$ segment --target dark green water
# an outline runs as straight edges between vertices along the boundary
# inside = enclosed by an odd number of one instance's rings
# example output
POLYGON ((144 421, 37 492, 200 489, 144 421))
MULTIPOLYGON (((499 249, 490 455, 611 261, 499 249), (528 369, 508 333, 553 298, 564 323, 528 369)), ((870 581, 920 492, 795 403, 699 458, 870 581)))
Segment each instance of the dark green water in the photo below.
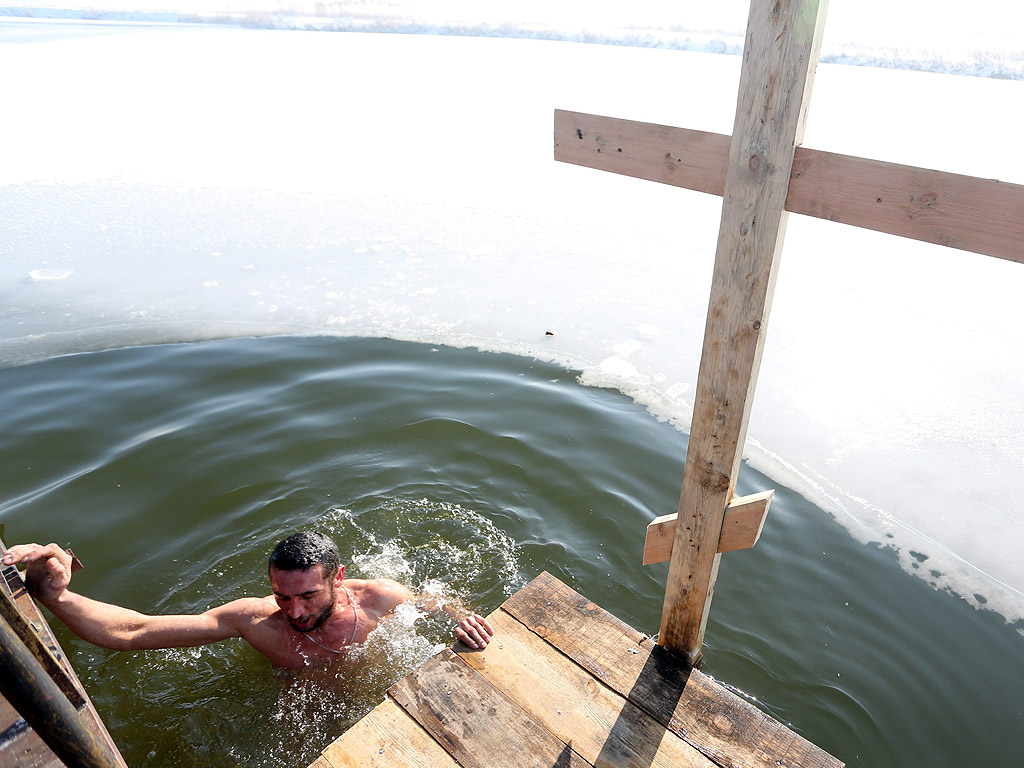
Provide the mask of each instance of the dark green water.
MULTIPOLYGON (((640 566, 644 528, 652 517, 676 510, 686 438, 617 392, 579 386, 572 372, 524 358, 382 340, 278 337, 134 348, 58 358, 0 371, 0 516, 7 543, 31 540, 71 543, 88 567, 74 577, 77 590, 148 612, 192 612, 243 595, 266 595, 265 560, 275 541, 301 527, 320 527, 338 538, 352 576, 391 576, 418 588, 439 589, 488 613, 538 572, 546 569, 641 631, 657 632, 667 565, 640 566)), ((979 612, 901 571, 889 550, 858 544, 806 499, 780 488, 758 547, 724 556, 705 645, 706 671, 852 766, 1024 766, 1021 634, 991 613, 979 612)), ((449 640, 447 624, 401 616, 357 658, 323 673, 282 673, 238 640, 200 649, 117 654, 91 647, 54 625, 130 766, 306 766, 328 742, 382 699, 388 686, 449 640)), ((778 485, 744 467, 737 492, 750 493, 778 485)))

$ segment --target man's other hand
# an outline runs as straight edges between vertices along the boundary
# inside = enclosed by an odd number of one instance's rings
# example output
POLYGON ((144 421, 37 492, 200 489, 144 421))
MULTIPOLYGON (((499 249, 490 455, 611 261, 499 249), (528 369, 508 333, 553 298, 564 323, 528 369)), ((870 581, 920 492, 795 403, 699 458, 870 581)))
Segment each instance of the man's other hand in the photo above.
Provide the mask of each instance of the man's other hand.
POLYGON ((456 638, 470 648, 479 649, 485 648, 495 632, 486 619, 475 613, 460 621, 455 630, 456 638))
POLYGON ((12 565, 24 562, 27 566, 25 574, 26 585, 30 593, 40 599, 44 604, 60 597, 71 581, 72 563, 72 555, 54 543, 44 546, 34 544, 15 545, 8 548, 2 559, 3 565, 12 565))

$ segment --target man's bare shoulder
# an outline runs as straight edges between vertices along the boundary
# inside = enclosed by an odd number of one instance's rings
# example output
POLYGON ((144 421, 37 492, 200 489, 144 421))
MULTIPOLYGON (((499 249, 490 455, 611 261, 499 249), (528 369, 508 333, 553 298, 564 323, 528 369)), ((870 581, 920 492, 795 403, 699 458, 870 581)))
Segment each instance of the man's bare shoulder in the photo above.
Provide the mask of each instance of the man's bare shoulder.
POLYGON ((399 582, 385 578, 365 580, 350 580, 346 582, 353 590, 358 601, 363 608, 371 609, 383 613, 389 612, 402 603, 414 599, 414 593, 399 582))

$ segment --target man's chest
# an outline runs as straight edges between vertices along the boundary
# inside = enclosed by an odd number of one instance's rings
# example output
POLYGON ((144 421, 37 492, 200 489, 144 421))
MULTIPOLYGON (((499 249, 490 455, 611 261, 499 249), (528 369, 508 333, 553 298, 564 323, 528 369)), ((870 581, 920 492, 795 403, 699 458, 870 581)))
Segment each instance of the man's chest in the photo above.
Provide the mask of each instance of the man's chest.
POLYGON ((245 636, 247 642, 270 659, 275 666, 298 668, 327 663, 347 656, 352 646, 365 643, 369 634, 377 625, 377 617, 360 612, 358 624, 348 622, 329 633, 318 632, 301 633, 294 630, 285 623, 271 620, 262 623, 245 636))

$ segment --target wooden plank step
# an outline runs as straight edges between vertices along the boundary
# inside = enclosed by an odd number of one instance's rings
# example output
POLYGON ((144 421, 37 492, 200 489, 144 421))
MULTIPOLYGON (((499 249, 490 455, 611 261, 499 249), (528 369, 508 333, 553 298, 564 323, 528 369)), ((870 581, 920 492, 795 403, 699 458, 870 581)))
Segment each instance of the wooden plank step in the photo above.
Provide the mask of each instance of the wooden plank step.
POLYGON ((390 689, 388 694, 465 768, 500 766, 511 768, 593 768, 573 748, 556 737, 450 650, 446 649, 426 662, 418 669, 390 689))
POLYGON ((589 762, 601 766, 643 766, 651 768, 715 768, 716 764, 674 734, 667 734, 664 726, 618 693, 597 681, 584 669, 531 631, 509 614, 500 610, 488 617, 497 634, 484 652, 462 651, 459 656, 484 678, 511 698, 531 716, 589 762))
POLYGON ((842 763, 684 662, 545 572, 509 599, 503 609, 564 654, 716 763, 727 766, 838 768, 842 763))
POLYGON ((472 650, 460 644, 441 652, 389 690, 390 697, 326 749, 312 768, 348 768, 352 766, 437 766, 441 768, 484 766, 644 766, 648 768, 771 768, 775 767, 840 768, 843 764, 705 676, 545 572, 488 617, 497 632, 485 650, 472 650))
POLYGON ((458 765, 430 735, 391 699, 387 699, 324 750, 320 760, 309 768, 457 768, 458 765))

